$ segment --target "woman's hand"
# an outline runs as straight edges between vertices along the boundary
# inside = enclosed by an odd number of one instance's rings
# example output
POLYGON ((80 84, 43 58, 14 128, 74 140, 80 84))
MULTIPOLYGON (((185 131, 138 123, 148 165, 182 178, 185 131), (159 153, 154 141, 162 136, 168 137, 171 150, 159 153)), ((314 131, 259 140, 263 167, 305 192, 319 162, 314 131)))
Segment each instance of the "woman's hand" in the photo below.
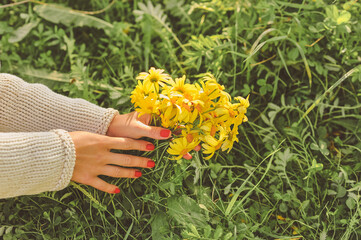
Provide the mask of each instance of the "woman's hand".
POLYGON ((107 136, 116 137, 126 137, 136 139, 143 137, 147 137, 160 140, 169 138, 171 135, 171 131, 167 129, 153 126, 149 126, 151 118, 150 114, 145 114, 139 117, 139 112, 132 112, 127 114, 120 114, 115 116, 110 124, 110 125, 106 134, 107 136))
MULTIPOLYGON (((117 186, 109 184, 98 177, 100 175, 104 175, 119 178, 137 178, 142 175, 141 171, 130 167, 151 168, 155 166, 155 162, 148 158, 123 154, 114 153, 110 152, 111 149, 126 150, 153 151, 155 146, 151 143, 143 140, 137 140, 138 138, 145 137, 162 140, 171 137, 171 130, 160 127, 149 126, 150 119, 150 115, 144 115, 138 118, 138 113, 133 112, 128 114, 116 115, 112 121, 105 136, 87 132, 71 132, 69 133, 75 145, 76 159, 72 180, 76 182, 92 186, 102 191, 110 193, 119 193, 120 189, 117 186)), ((187 159, 191 159, 193 157, 188 153, 182 156, 187 159)))
MULTIPOLYGON (((130 138, 137 139, 141 137, 147 137, 155 139, 168 139, 171 135, 171 131, 167 129, 159 127, 149 126, 150 121, 152 116, 148 114, 141 115, 143 116, 138 117, 139 113, 137 112, 132 112, 127 114, 117 115, 115 116, 108 129, 107 134, 108 136, 117 137, 126 137, 130 138)), ((183 154, 183 158, 189 160, 193 157, 188 153, 184 155, 183 154)), ((200 146, 194 150, 199 151, 200 150, 200 146)))
POLYGON ((119 178, 137 178, 142 175, 141 171, 130 167, 152 168, 156 164, 150 159, 143 157, 114 153, 110 152, 111 149, 130 150, 149 151, 154 150, 154 145, 150 142, 121 137, 110 137, 87 132, 69 132, 70 135, 74 143, 76 152, 76 160, 72 178, 73 181, 91 186, 107 193, 118 193, 121 191, 117 186, 109 184, 98 177, 100 175, 104 175, 119 178))

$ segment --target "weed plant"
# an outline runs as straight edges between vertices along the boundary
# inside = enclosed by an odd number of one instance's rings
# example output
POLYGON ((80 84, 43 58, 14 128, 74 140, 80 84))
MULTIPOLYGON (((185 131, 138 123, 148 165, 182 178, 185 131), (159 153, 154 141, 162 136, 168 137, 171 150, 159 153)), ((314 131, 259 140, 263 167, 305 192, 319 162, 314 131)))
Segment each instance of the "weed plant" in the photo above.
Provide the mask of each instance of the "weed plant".
POLYGON ((31 82, 41 82, 59 93, 72 97, 80 97, 104 107, 111 107, 125 113, 133 110, 130 103, 130 93, 136 85, 135 75, 152 67, 166 69, 170 75, 179 76, 186 74, 191 82, 201 73, 211 72, 232 96, 250 96, 249 121, 239 127, 240 140, 229 154, 220 153, 206 161, 201 154, 193 153, 193 160, 171 161, 161 142, 149 156, 157 162, 153 170, 143 170, 143 177, 135 180, 105 178, 120 187, 121 194, 110 195, 86 186, 72 184, 62 191, 0 200, 0 236, 4 239, 249 239, 360 239, 361 201, 360 195, 361 187, 361 66, 361 3, 356 0, 341 1, 321 0, 224 0, 196 1, 184 0, 130 1, 122 0, 60 1, 30 0, 20 5, 8 0, 3 0, 0 9, 0 49, 1 71, 18 75, 31 82))

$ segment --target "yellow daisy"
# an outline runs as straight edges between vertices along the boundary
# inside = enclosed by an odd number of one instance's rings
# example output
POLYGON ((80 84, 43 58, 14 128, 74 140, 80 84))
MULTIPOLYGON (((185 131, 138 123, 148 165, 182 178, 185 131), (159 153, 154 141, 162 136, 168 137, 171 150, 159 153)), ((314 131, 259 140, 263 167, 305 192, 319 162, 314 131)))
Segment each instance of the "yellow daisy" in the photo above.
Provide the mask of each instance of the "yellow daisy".
POLYGON ((183 156, 184 155, 195 148, 198 144, 195 142, 193 142, 189 143, 185 137, 180 137, 182 138, 177 138, 173 140, 172 141, 167 151, 169 154, 174 155, 173 160, 178 160, 182 158, 183 156))
POLYGON ((156 69, 153 67, 150 68, 149 73, 145 72, 140 73, 136 79, 139 80, 143 80, 144 82, 144 86, 149 89, 154 89, 158 94, 159 90, 159 86, 163 86, 162 87, 172 78, 167 74, 163 74, 164 70, 162 69, 156 69))
POLYGON ((222 151, 226 151, 228 149, 227 153, 229 153, 232 148, 235 141, 237 142, 239 141, 237 137, 238 133, 238 127, 234 126, 232 130, 231 131, 227 130, 228 134, 221 147, 222 151))
POLYGON ((159 101, 157 97, 157 94, 153 93, 149 94, 149 95, 142 98, 138 98, 137 101, 136 107, 136 111, 140 112, 139 116, 140 116, 147 113, 150 114, 154 114, 159 115, 159 101))
POLYGON ((193 100, 198 92, 196 87, 195 86, 191 84, 185 83, 186 77, 187 76, 183 75, 182 78, 176 78, 175 80, 171 80, 168 82, 171 86, 173 88, 169 89, 171 90, 173 94, 178 94, 185 98, 189 100, 193 100))
POLYGON ((199 129, 195 129, 194 130, 193 125, 189 124, 183 129, 182 128, 181 135, 187 139, 188 143, 196 143, 197 146, 200 142, 200 138, 199 140, 200 134, 200 130, 199 129))

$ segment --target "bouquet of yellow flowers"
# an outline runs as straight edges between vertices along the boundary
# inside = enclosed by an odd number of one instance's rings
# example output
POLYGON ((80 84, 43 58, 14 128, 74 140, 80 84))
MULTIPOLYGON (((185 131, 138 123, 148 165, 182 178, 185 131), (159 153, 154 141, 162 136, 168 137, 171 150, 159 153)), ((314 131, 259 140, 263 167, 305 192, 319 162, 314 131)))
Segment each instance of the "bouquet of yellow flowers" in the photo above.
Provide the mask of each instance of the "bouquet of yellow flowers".
POLYGON ((132 93, 131 100, 135 108, 141 115, 146 114, 151 114, 153 119, 163 127, 171 129, 175 134, 167 150, 169 154, 174 155, 173 159, 178 160, 183 156, 201 144, 203 153, 209 156, 204 157, 209 160, 218 149, 229 152, 232 148, 235 141, 238 141, 238 126, 248 120, 245 115, 249 106, 249 102, 248 98, 238 97, 234 98, 235 103, 231 102, 232 98, 228 93, 224 91, 224 86, 218 84, 214 76, 210 74, 205 74, 199 81, 199 83, 192 84, 186 83, 186 76, 173 79, 161 69, 156 69, 152 67, 149 71, 140 73, 137 78, 138 84, 132 93))

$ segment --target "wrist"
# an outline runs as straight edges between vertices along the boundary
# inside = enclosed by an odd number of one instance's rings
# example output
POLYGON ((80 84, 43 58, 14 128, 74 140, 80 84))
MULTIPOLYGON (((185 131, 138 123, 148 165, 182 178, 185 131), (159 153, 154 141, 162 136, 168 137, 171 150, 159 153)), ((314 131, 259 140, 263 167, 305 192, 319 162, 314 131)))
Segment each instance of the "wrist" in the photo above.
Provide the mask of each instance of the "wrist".
POLYGON ((116 136, 117 122, 119 122, 121 117, 122 116, 118 113, 117 112, 111 121, 106 132, 106 135, 109 136, 114 137, 116 136))

